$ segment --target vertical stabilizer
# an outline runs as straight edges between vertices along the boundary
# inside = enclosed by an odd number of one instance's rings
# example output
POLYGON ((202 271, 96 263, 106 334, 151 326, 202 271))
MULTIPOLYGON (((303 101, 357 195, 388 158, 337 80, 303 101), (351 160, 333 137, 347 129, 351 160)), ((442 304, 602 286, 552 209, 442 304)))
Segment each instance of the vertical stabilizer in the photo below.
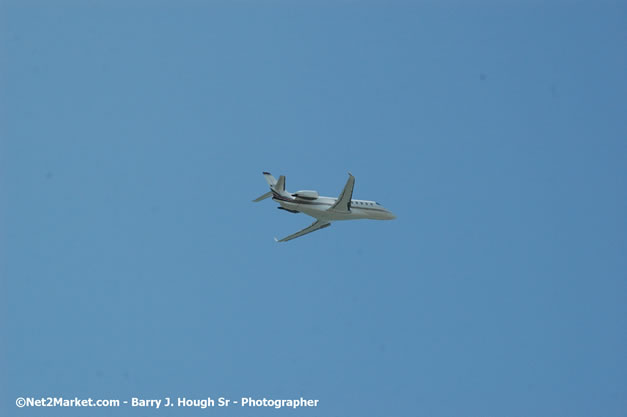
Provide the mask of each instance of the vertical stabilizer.
POLYGON ((273 188, 276 191, 280 193, 286 192, 285 191, 285 176, 283 175, 281 175, 276 183, 273 188))

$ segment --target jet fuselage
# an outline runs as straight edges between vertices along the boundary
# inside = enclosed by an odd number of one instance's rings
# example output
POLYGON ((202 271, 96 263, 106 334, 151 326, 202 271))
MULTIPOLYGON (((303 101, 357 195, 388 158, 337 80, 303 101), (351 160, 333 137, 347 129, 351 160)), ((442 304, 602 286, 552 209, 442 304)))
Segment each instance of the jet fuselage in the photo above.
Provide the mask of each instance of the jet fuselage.
POLYGON ((390 220, 397 218, 394 214, 379 204, 373 201, 361 200, 351 200, 350 212, 346 213, 337 212, 329 209, 337 200, 336 198, 321 196, 313 200, 283 196, 276 194, 272 199, 287 210, 301 212, 317 219, 328 221, 333 221, 359 219, 390 220))

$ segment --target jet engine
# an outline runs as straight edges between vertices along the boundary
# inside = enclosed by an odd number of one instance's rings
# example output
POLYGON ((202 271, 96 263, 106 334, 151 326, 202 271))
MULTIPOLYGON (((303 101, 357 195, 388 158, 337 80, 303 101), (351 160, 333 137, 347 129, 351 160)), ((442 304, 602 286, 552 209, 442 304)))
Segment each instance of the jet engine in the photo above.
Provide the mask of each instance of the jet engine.
POLYGON ((293 194, 295 197, 307 200, 313 200, 318 199, 319 195, 317 191, 309 190, 302 190, 298 191, 293 194))

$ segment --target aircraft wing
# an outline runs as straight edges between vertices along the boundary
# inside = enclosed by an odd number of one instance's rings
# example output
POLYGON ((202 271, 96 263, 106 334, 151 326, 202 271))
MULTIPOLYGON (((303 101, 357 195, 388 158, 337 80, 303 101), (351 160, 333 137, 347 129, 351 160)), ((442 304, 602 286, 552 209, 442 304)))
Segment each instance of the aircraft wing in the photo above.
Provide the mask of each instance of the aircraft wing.
POLYGON ((279 240, 275 239, 278 242, 285 242, 304 235, 329 226, 332 224, 330 222, 318 220, 312 224, 308 227, 300 231, 279 240))
POLYGON ((355 180, 354 176, 349 173, 349 178, 342 192, 336 201, 329 209, 334 211, 341 212, 350 212, 350 208, 355 180))

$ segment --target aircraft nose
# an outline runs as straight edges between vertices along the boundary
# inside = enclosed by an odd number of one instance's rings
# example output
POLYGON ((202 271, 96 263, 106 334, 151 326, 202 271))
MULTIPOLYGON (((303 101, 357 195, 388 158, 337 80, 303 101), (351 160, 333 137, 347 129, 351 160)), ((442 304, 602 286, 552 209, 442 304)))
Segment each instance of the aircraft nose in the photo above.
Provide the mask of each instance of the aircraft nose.
POLYGON ((386 215, 387 215, 387 219, 393 220, 391 219, 396 219, 396 217, 393 213, 388 211, 386 215))

